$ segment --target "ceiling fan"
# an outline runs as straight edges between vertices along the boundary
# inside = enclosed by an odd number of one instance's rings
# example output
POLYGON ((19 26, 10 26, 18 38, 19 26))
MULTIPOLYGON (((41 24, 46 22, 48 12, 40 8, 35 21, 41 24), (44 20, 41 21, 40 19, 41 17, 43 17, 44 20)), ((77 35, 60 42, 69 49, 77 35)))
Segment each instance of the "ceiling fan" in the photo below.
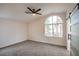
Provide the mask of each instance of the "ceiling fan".
POLYGON ((25 11, 25 13, 35 15, 43 15, 41 13, 37 13, 42 9, 40 8, 36 10, 37 9, 32 9, 28 7, 26 8, 30 11, 29 12, 25 11))

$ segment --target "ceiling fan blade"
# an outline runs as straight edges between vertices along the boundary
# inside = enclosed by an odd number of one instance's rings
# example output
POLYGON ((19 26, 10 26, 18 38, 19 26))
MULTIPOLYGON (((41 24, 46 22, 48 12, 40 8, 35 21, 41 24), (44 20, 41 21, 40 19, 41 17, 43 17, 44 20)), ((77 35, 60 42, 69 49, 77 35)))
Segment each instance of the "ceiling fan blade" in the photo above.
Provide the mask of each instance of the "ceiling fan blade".
POLYGON ((40 13, 36 13, 34 14, 43 15, 40 13))
POLYGON ((29 14, 33 14, 30 12, 26 12, 25 10, 25 13, 29 14))
POLYGON ((41 10, 42 9, 39 9, 34 12, 37 12, 41 10))
POLYGON ((34 11, 28 7, 26 8, 28 9, 32 12, 34 11))

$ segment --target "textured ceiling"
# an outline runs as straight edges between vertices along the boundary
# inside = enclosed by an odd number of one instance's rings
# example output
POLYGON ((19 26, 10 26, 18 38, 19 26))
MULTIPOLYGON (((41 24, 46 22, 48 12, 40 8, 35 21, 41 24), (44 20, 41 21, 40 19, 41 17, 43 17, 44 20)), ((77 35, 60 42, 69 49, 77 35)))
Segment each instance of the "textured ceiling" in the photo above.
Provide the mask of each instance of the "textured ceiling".
POLYGON ((0 19, 8 19, 12 20, 25 21, 27 22, 35 19, 42 16, 52 13, 60 13, 65 12, 73 8, 75 5, 74 3, 25 3, 27 4, 21 3, 8 3, 10 4, 4 3, 5 4, 1 3, 0 4, 0 19), (38 16, 40 15, 35 15, 35 16, 24 13, 26 10, 28 11, 26 7, 29 7, 37 9, 39 8, 43 9, 39 12, 43 14, 44 15, 38 16))

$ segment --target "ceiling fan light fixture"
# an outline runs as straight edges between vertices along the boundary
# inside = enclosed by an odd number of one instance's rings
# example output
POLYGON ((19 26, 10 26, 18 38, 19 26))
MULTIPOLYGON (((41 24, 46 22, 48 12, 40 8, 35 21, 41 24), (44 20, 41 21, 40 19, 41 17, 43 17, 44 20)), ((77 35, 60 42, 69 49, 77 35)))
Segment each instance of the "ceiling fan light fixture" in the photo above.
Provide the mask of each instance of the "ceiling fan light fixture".
POLYGON ((34 12, 32 15, 36 15, 34 12))

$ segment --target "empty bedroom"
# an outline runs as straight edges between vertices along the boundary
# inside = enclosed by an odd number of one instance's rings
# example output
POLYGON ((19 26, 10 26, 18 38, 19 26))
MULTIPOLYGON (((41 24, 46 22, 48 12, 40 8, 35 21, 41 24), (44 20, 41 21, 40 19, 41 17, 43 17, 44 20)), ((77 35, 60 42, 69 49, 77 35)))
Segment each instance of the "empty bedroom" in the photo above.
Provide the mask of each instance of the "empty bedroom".
POLYGON ((76 3, 0 3, 0 56, 70 56, 70 40, 68 38, 68 30, 69 26, 67 26, 69 21, 67 20, 69 16, 69 14, 73 9, 76 5, 76 3))

